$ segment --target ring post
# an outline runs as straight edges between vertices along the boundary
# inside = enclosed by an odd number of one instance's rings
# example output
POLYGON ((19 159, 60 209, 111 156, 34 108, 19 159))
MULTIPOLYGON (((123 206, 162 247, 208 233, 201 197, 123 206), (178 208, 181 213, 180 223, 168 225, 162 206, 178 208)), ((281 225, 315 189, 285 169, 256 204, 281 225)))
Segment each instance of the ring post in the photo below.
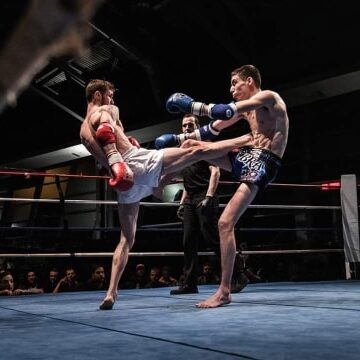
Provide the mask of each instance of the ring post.
POLYGON ((340 189, 341 199, 342 219, 343 229, 344 245, 345 261, 346 279, 357 278, 357 267, 360 260, 359 237, 358 203, 357 198, 357 187, 356 176, 352 174, 341 176, 341 191, 340 189))

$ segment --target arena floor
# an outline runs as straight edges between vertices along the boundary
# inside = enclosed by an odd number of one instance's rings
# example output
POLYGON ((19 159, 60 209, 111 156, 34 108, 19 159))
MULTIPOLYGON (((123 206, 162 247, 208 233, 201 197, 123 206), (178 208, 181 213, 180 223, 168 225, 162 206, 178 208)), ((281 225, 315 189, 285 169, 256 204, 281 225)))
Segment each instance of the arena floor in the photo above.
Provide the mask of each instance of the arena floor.
POLYGON ((82 292, 27 296, 1 297, 0 301, 1 359, 77 359, 142 359, 150 360, 173 359, 293 359, 360 359, 360 280, 295 283, 272 283, 250 284, 240 293, 233 295, 233 304, 215 309, 197 309, 194 304, 212 294, 216 286, 200 286, 198 295, 169 296, 169 288, 122 291, 112 311, 99 311, 98 306, 104 296, 104 292, 82 292))

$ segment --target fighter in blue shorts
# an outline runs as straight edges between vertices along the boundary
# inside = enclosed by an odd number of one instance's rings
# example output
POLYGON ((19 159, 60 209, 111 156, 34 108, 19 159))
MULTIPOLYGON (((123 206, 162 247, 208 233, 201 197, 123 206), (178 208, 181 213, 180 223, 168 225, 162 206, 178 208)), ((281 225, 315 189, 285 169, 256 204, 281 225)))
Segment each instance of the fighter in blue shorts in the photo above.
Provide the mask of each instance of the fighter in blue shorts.
MULTIPOLYGON (((214 138, 223 129, 243 119, 249 124, 250 130, 248 143, 239 145, 239 152, 229 151, 227 155, 207 161, 232 173, 240 183, 238 188, 224 209, 218 223, 220 237, 221 255, 221 283, 215 294, 195 306, 202 308, 209 308, 221 306, 231 302, 230 286, 236 253, 235 226, 241 216, 258 193, 276 177, 287 144, 289 123, 286 106, 281 97, 276 92, 268 90, 261 90, 261 78, 259 70, 254 65, 245 65, 231 72, 231 78, 230 93, 235 101, 227 104, 207 104, 196 101, 187 95, 180 93, 172 94, 167 102, 167 110, 172 113, 190 113, 200 116, 206 116, 213 119, 208 126, 209 130, 207 140, 214 138)), ((200 134, 187 134, 187 139, 195 139, 186 141, 178 135, 164 134, 157 139, 155 144, 160 148, 183 143, 182 147, 188 147, 197 146, 200 134)), ((220 143, 215 141, 211 144, 220 143)))
POLYGON ((269 150, 258 148, 244 147, 239 149, 239 151, 233 151, 228 154, 232 169, 232 175, 237 181, 246 183, 255 184, 259 188, 258 192, 262 191, 266 186, 274 180, 281 165, 281 159, 269 150))

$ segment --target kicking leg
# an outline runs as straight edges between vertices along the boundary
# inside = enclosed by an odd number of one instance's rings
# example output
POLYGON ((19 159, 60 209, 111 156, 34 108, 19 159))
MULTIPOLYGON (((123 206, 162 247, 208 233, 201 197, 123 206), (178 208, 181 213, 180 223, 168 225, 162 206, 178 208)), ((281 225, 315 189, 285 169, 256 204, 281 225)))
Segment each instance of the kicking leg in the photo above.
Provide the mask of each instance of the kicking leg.
POLYGON ((130 204, 118 204, 118 211, 121 229, 120 240, 113 254, 111 274, 109 286, 107 293, 100 307, 101 310, 111 310, 115 302, 117 295, 117 291, 119 282, 128 260, 128 254, 134 243, 139 209, 139 203, 134 203, 130 204))
POLYGON ((235 148, 251 144, 252 139, 251 135, 247 134, 237 138, 213 142, 205 142, 193 140, 186 140, 180 148, 167 148, 163 149, 163 165, 164 167, 163 172, 166 174, 179 171, 188 166, 192 165, 192 164, 201 160, 205 160, 215 164, 219 164, 224 170, 230 171, 231 169, 230 161, 228 161, 227 156, 228 153, 235 148))
POLYGON ((232 276, 236 253, 236 245, 234 229, 236 224, 240 217, 245 211, 256 195, 258 188, 256 185, 242 183, 225 208, 219 220, 220 245, 221 249, 221 282, 217 291, 208 299, 197 304, 196 307, 203 308, 213 308, 228 304, 231 302, 231 295, 230 293, 232 276))

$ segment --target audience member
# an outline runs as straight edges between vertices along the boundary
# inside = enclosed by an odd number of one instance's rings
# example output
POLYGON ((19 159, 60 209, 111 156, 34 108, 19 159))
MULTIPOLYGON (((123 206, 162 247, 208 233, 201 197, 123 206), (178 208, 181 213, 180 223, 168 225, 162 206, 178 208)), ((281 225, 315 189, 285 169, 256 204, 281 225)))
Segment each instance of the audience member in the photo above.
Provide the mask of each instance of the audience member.
POLYGON ((147 284, 148 280, 146 273, 146 269, 144 264, 140 263, 136 265, 135 273, 131 275, 129 279, 125 282, 125 288, 132 289, 138 289, 145 288, 147 284))
POLYGON ((160 274, 160 269, 157 267, 152 267, 150 271, 149 280, 145 286, 145 288, 156 288, 163 287, 163 284, 159 282, 160 274))
POLYGON ((198 283, 199 285, 212 284, 218 284, 220 283, 220 279, 218 275, 214 272, 213 266, 211 263, 207 262, 203 265, 202 275, 199 276, 198 283))
POLYGON ((15 295, 14 292, 14 280, 12 274, 8 271, 2 271, 0 277, 0 296, 8 296, 15 295))
POLYGON ((16 288, 15 293, 18 295, 23 295, 40 294, 44 293, 43 287, 40 284, 39 280, 35 272, 31 270, 26 273, 26 277, 23 284, 17 289, 16 288))
POLYGON ((177 286, 178 284, 178 283, 177 279, 171 276, 171 270, 169 266, 166 265, 162 267, 161 272, 161 277, 159 278, 159 282, 165 286, 177 286))
POLYGON ((107 290, 108 284, 106 280, 105 271, 103 266, 101 265, 93 265, 92 270, 91 278, 86 281, 85 286, 85 290, 91 291, 94 290, 107 290))
POLYGON ((45 281, 44 288, 44 292, 47 293, 53 293, 54 290, 60 279, 59 278, 59 270, 56 268, 52 268, 49 272, 48 277, 45 281))
POLYGON ((65 277, 62 278, 58 283, 53 292, 55 293, 62 292, 67 292, 78 291, 83 290, 83 287, 81 283, 76 279, 76 272, 74 268, 72 267, 68 267, 65 271, 65 277))

